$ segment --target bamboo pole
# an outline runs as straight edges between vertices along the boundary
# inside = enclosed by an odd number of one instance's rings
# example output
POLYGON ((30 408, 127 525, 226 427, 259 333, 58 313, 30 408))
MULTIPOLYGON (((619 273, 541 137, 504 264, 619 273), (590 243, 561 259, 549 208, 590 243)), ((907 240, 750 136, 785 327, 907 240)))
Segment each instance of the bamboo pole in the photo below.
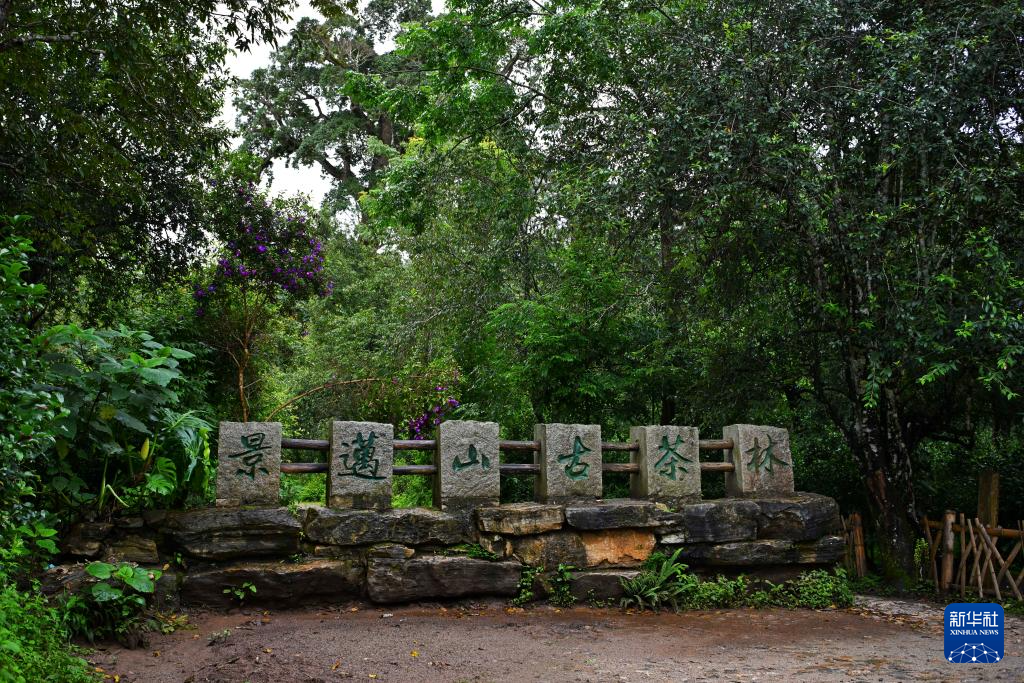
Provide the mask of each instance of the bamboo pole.
POLYGON ((982 471, 979 475, 978 486, 978 517, 984 525, 994 527, 998 525, 998 515, 1000 486, 999 473, 990 469, 982 471))
POLYGON ((860 514, 855 512, 851 516, 851 523, 853 528, 854 554, 855 572, 858 578, 864 577, 867 572, 862 523, 860 514))
POLYGON ((966 535, 964 527, 964 516, 961 512, 959 515, 960 525, 960 545, 961 559, 958 572, 960 588, 960 594, 962 598, 966 596, 966 582, 967 562, 969 555, 969 550, 966 544, 966 535))
POLYGON ((993 557, 999 557, 998 551, 988 536, 980 519, 976 518, 975 521, 979 531, 979 536, 987 547, 985 567, 988 571, 988 576, 993 580, 993 587, 997 600, 1002 601, 1001 591, 998 584, 995 580, 996 574, 993 563, 993 557))
POLYGON ((928 521, 927 516, 924 516, 924 529, 928 546, 928 559, 931 578, 935 590, 938 591, 940 584, 936 564, 936 556, 938 544, 936 539, 933 538, 928 521))
POLYGON ((942 534, 943 550, 941 577, 941 592, 947 593, 953 580, 953 562, 954 540, 952 528, 955 515, 954 511, 946 511, 944 517, 943 530, 942 534))
POLYGON ((979 597, 983 597, 984 593, 981 580, 979 567, 981 551, 976 542, 973 525, 968 522, 965 526, 968 530, 970 537, 970 543, 973 554, 973 563, 970 580, 970 583, 974 583, 977 578, 978 584, 979 597))
MULTIPOLYGON (((1008 529, 1000 527, 986 527, 986 531, 992 538, 1024 538, 1024 531, 1013 529, 1008 529)), ((930 520, 926 523, 933 529, 942 529, 942 522, 930 520)), ((962 526, 957 524, 953 526, 953 532, 959 532, 962 526)), ((971 525, 968 521, 967 525, 968 531, 971 525)))

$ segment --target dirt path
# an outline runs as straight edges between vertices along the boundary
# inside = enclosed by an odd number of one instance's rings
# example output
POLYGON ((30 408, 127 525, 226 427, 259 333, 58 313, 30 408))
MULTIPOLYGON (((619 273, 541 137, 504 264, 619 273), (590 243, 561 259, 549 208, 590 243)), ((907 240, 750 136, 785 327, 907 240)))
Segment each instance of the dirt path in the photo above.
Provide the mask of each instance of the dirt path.
POLYGON ((870 681, 1024 681, 1024 620, 1008 619, 1005 660, 995 665, 952 665, 942 658, 941 607, 906 602, 862 599, 857 607, 845 611, 729 610, 675 614, 627 614, 614 609, 536 607, 528 610, 509 610, 503 604, 424 605, 387 609, 361 604, 297 611, 190 614, 192 629, 152 637, 148 649, 127 650, 116 647, 95 651, 92 662, 124 683, 176 683, 189 682, 312 683, 350 679, 411 682, 504 681, 870 681))

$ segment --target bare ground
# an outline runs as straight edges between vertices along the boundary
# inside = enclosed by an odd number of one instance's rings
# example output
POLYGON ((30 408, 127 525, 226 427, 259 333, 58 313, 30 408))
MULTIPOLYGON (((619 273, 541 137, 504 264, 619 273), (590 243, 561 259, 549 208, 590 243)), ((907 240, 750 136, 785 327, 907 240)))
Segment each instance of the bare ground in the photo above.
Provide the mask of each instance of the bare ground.
POLYGON ((1024 620, 1008 618, 1006 628, 1006 657, 998 664, 954 665, 942 659, 942 607, 933 604, 863 598, 850 610, 720 610, 703 612, 628 614, 615 609, 533 607, 526 610, 506 608, 502 603, 404 606, 387 609, 360 603, 317 609, 189 614, 190 627, 165 635, 151 635, 148 649, 130 650, 115 646, 95 650, 91 660, 100 670, 124 683, 243 683, 313 683, 351 679, 412 682, 503 681, 862 681, 1024 681, 1024 620))

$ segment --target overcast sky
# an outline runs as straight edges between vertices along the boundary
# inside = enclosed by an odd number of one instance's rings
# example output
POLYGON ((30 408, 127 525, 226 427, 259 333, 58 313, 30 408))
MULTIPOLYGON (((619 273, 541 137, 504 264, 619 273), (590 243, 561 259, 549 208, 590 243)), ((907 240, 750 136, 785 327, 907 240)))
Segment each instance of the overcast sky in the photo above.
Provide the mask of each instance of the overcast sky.
MULTIPOLYGON (((330 189, 330 184, 317 168, 288 168, 282 160, 276 160, 273 167, 273 182, 270 189, 274 192, 287 195, 306 194, 315 206, 319 206, 324 195, 330 189)), ((253 46, 249 52, 235 52, 227 57, 227 67, 231 75, 240 78, 248 78, 253 70, 269 65, 272 49, 269 45, 259 44, 253 46)), ((291 20, 281 28, 286 32, 279 40, 282 44, 287 41, 289 33, 302 17, 323 17, 305 1, 300 1, 292 14, 291 20)), ((222 117, 226 123, 233 126, 236 113, 231 101, 233 93, 229 92, 225 98, 222 117)))

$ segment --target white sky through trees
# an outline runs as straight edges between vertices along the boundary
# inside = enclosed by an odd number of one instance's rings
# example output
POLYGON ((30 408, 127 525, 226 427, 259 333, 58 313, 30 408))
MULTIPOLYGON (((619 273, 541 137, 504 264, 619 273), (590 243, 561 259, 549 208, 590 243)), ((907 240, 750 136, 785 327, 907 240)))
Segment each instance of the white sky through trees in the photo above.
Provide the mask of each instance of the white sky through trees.
MULTIPOLYGON (((288 195, 302 194, 307 195, 314 206, 319 206, 331 186, 331 181, 316 167, 303 167, 295 168, 287 166, 285 160, 279 159, 274 161, 270 188, 273 193, 288 195)), ((255 69, 269 66, 273 47, 269 45, 260 43, 252 46, 249 52, 230 51, 226 61, 227 72, 232 76, 238 78, 248 78, 255 69)), ((300 0, 292 12, 290 21, 281 27, 284 33, 278 40, 281 45, 289 40, 291 31, 302 17, 311 17, 322 20, 322 15, 312 7, 308 0, 300 0)), ((232 128, 235 124, 236 110, 232 103, 233 92, 230 88, 225 96, 222 112, 222 120, 232 128)), ((435 14, 443 10, 443 0, 432 0, 432 9, 435 14)), ((392 49, 393 45, 386 43, 379 47, 385 50, 392 49)), ((366 5, 363 0, 359 6, 366 5)))

